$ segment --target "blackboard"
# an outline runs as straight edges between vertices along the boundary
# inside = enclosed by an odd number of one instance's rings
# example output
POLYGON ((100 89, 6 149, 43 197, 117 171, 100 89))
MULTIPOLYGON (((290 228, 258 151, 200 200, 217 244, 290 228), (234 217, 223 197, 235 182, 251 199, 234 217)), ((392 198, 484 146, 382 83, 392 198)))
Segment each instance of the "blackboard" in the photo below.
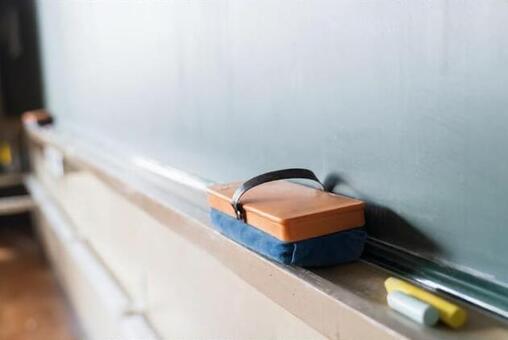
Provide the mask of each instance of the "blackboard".
POLYGON ((508 159, 506 149, 508 145, 508 2, 500 0, 472 1, 299 1, 235 1, 170 1, 144 2, 132 1, 84 2, 39 1, 38 10, 47 105, 63 129, 87 130, 89 134, 117 145, 128 151, 219 182, 247 178, 265 171, 288 167, 306 167, 335 184, 335 191, 368 201, 368 232, 374 238, 493 283, 508 285, 508 159))

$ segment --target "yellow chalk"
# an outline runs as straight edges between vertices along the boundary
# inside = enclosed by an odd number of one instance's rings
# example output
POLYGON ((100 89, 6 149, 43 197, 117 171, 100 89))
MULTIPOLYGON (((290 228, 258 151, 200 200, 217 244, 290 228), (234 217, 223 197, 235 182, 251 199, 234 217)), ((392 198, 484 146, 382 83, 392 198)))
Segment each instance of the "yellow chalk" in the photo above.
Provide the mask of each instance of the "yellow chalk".
POLYGON ((8 143, 4 142, 0 142, 0 165, 5 166, 9 166, 12 162, 12 155, 10 147, 8 143))
POLYGON ((389 277, 385 282, 385 286, 388 293, 395 291, 399 291, 412 296, 431 305, 437 309, 439 313, 440 320, 453 328, 457 328, 461 326, 465 323, 467 316, 466 311, 458 306, 447 301, 425 290, 393 277, 389 277))

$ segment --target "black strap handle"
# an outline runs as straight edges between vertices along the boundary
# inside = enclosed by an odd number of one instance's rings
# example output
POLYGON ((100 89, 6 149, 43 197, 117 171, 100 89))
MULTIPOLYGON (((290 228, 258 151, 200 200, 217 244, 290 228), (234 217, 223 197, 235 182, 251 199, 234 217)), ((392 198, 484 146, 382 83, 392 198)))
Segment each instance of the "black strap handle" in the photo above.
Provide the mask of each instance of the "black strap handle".
POLYGON ((259 175, 248 180, 239 186, 234 193, 231 202, 237 218, 239 220, 245 221, 245 214, 240 202, 241 197, 249 190, 259 185, 269 182, 286 179, 307 179, 312 180, 320 184, 321 188, 325 190, 324 186, 313 172, 307 169, 297 168, 292 168, 290 169, 286 169, 269 172, 259 175))

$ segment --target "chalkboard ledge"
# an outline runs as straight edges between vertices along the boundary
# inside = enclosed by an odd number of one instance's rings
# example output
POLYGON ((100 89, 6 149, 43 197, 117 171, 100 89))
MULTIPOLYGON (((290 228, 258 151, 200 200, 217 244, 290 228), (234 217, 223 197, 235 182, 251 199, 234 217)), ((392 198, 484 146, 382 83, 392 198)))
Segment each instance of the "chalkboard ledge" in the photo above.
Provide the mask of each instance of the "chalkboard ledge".
POLYGON ((488 314, 464 305, 470 316, 467 326, 457 331, 441 326, 434 328, 423 328, 389 309, 386 304, 383 283, 390 273, 376 266, 363 262, 312 271, 300 268, 285 266, 274 263, 217 234, 209 225, 207 204, 204 189, 210 182, 160 164, 155 161, 137 158, 117 152, 110 152, 91 141, 52 128, 48 129, 30 128, 28 133, 32 146, 32 153, 42 153, 45 148, 51 147, 61 152, 64 171, 63 176, 76 171, 86 171, 102 181, 112 190, 140 208, 151 216, 219 261, 247 283, 327 338, 390 338, 405 337, 419 339, 446 339, 460 336, 466 338, 508 338, 508 330, 504 322, 488 314), (182 223, 174 223, 175 219, 182 223))

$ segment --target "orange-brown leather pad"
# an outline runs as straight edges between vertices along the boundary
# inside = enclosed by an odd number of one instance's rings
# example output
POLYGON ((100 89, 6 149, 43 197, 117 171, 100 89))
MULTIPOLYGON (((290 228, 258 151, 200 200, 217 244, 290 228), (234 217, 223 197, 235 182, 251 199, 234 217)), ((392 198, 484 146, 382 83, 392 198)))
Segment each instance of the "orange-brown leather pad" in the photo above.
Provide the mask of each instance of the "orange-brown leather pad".
MULTIPOLYGON (((246 222, 251 225, 283 241, 294 242, 333 233, 362 226, 364 222, 364 205, 362 201, 330 193, 287 181, 277 181, 260 185, 250 190, 242 197, 241 201, 245 214, 246 222)), ((231 198, 241 182, 213 185, 208 188, 208 201, 211 207, 231 216, 236 216, 231 203, 231 198)))

